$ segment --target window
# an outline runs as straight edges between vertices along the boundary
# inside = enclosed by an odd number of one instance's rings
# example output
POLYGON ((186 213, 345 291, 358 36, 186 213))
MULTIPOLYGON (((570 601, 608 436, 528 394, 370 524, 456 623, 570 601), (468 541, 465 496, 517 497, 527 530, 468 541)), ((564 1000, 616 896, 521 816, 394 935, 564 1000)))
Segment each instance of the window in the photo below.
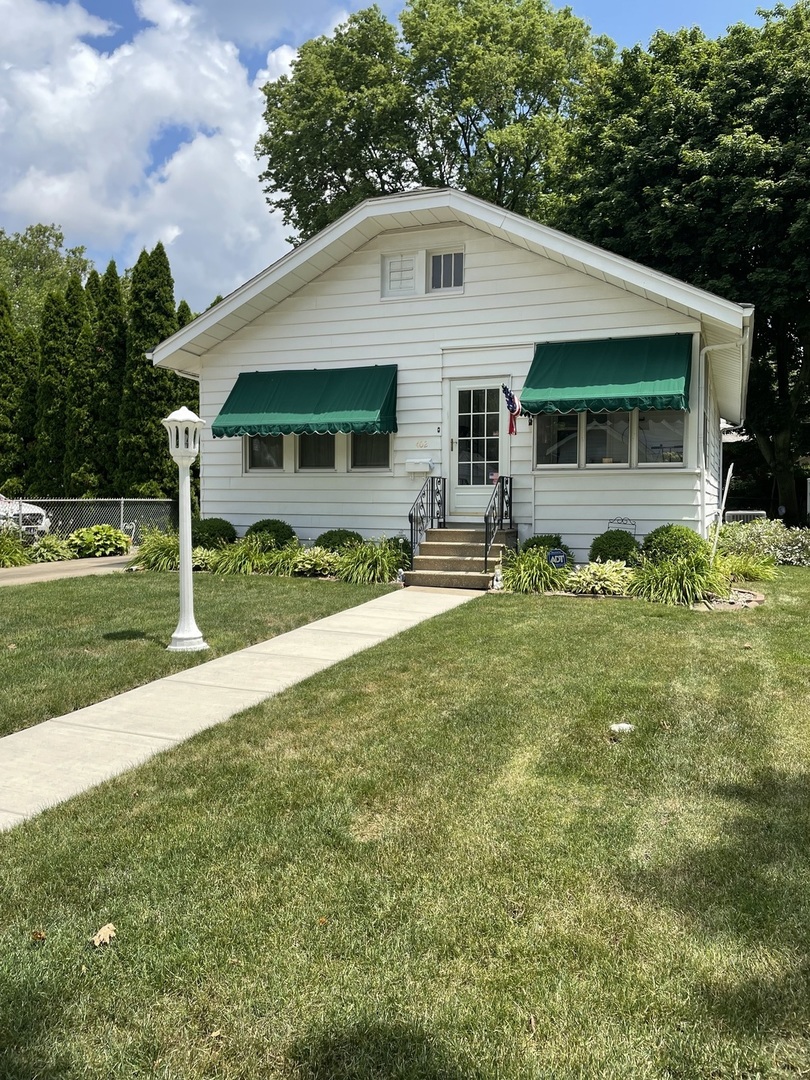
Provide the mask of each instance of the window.
POLYGON ((617 465, 631 466, 677 466, 685 464, 684 452, 686 413, 679 410, 634 410, 630 411, 539 414, 535 418, 535 467, 566 465, 582 467, 617 465))
POLYGON ((351 469, 388 469, 390 465, 390 435, 381 433, 363 434, 354 433, 351 437, 351 469))
POLYGON ((435 254, 430 256, 430 287, 431 291, 454 289, 462 289, 464 282, 464 252, 435 254))
POLYGON ((542 414, 536 418, 535 423, 537 427, 537 453, 536 462, 538 466, 563 464, 576 465, 578 460, 578 439, 579 419, 577 413, 555 414, 542 414))
POLYGON ((335 470, 335 436, 331 434, 303 434, 298 436, 298 469, 335 470))
POLYGON ((625 411, 586 413, 586 431, 585 460, 587 464, 629 464, 629 446, 630 413, 625 411))
POLYGON ((638 464, 659 464, 684 463, 684 413, 678 410, 640 411, 638 421, 638 464))
POLYGON ((382 295, 389 298, 412 295, 416 293, 416 255, 392 255, 383 257, 382 284, 382 295))
POLYGON ((246 436, 247 447, 246 456, 248 470, 278 470, 283 469, 283 437, 280 435, 270 436, 246 436))

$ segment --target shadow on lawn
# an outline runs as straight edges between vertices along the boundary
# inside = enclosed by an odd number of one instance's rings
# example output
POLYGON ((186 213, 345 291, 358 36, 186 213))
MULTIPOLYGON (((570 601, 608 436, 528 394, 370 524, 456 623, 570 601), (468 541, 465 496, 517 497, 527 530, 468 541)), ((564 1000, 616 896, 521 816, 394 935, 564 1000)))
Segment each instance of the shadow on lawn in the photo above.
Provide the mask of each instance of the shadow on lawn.
POLYGON ((65 1080, 75 1075, 74 1063, 65 1059, 53 1048, 56 1032, 61 1019, 58 990, 44 980, 34 988, 30 986, 19 987, 17 993, 10 992, 7 986, 2 989, 0 1005, 0 1077, 4 1080, 65 1080))
POLYGON ((451 1062, 428 1033, 419 1027, 405 1024, 387 1024, 370 1020, 345 1028, 327 1032, 315 1032, 291 1045, 287 1055, 294 1068, 294 1075, 301 1080, 482 1080, 482 1074, 451 1062))
POLYGON ((810 775, 789 775, 765 768, 748 783, 719 786, 715 790, 733 809, 717 842, 694 848, 673 863, 641 871, 623 883, 635 893, 673 907, 690 917, 706 936, 727 940, 735 937, 759 972, 741 980, 728 975, 705 981, 698 987, 698 1009, 719 1019, 742 1035, 773 1033, 806 1039, 810 1015, 810 892, 807 888, 807 861, 810 836, 810 775), (764 949, 777 953, 768 957, 764 949))

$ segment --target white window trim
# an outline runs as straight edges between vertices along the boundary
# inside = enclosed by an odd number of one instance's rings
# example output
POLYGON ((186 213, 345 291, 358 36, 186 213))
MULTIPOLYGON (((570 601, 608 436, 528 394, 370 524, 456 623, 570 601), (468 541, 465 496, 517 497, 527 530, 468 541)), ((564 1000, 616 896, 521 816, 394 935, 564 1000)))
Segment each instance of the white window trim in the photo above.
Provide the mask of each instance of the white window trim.
POLYGON ((282 465, 278 468, 258 466, 250 466, 250 444, 251 436, 245 434, 242 438, 242 474, 246 476, 256 474, 264 475, 271 474, 282 474, 285 470, 287 447, 287 443, 286 438, 282 436, 282 465))
POLYGON ((425 287, 426 296, 443 296, 464 294, 467 281, 467 267, 466 250, 464 245, 454 246, 450 249, 446 248, 434 249, 427 251, 424 261, 425 287), (434 256, 450 255, 461 254, 463 261, 463 284, 459 286, 432 288, 432 260, 434 256))
POLYGON ((380 296, 383 301, 394 301, 409 300, 425 294, 425 262, 423 250, 414 250, 384 253, 381 258, 381 265, 380 296), (390 264, 396 259, 412 258, 414 262, 414 283, 412 289, 391 291, 388 286, 390 264))
POLYGON ((589 463, 585 461, 587 434, 586 423, 587 411, 578 413, 577 447, 577 463, 537 464, 537 444, 535 435, 532 450, 533 472, 551 472, 585 470, 685 470, 687 466, 687 453, 689 426, 689 412, 684 410, 684 445, 683 460, 679 462, 638 462, 638 427, 639 409, 630 410, 629 445, 629 460, 625 462, 599 463, 589 463))
POLYGON ((387 465, 375 466, 354 466, 352 463, 352 435, 346 436, 347 450, 347 471, 354 473, 365 473, 375 475, 383 475, 392 473, 392 463, 393 439, 391 433, 386 433, 388 441, 388 461, 387 465))

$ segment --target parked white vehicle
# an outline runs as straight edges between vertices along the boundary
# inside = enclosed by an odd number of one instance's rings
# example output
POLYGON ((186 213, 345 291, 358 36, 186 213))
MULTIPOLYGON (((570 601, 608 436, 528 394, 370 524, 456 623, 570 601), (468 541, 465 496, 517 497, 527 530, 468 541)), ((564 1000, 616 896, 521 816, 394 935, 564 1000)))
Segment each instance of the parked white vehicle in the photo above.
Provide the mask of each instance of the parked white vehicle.
POLYGON ((0 494, 0 530, 18 528, 24 533, 34 537, 42 536, 49 532, 51 522, 46 512, 40 507, 34 504, 11 500, 0 494))

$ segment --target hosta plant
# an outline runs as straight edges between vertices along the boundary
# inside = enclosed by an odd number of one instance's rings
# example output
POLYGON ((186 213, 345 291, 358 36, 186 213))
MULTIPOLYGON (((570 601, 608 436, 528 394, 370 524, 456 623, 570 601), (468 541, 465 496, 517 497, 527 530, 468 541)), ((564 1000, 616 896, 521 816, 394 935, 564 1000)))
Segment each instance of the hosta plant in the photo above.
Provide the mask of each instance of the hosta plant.
POLYGON ((43 563, 64 561, 74 559, 75 555, 68 542, 65 538, 54 533, 39 537, 30 549, 31 560, 36 563, 43 563))
POLYGON ((609 560, 604 562, 592 562, 571 571, 566 581, 566 590, 575 594, 609 595, 618 596, 627 595, 634 571, 622 560, 609 560))
POLYGON ((67 543, 77 558, 101 557, 127 554, 129 550, 131 541, 128 534, 108 524, 100 524, 77 530, 68 537, 67 543))
POLYGON ((634 571, 628 588, 629 594, 650 601, 670 605, 682 605, 689 606, 703 600, 728 597, 731 583, 719 565, 711 563, 710 559, 701 554, 692 553, 659 560, 643 558, 634 571))
POLYGON ((502 566, 503 584, 505 589, 518 593, 539 593, 547 591, 565 589, 569 571, 569 567, 555 568, 547 561, 548 549, 541 547, 534 547, 519 553, 507 552, 504 557, 502 566))
POLYGON ((334 576, 337 568, 339 553, 320 546, 316 545, 309 548, 300 547, 295 561, 293 573, 297 576, 320 577, 327 577, 334 576))

